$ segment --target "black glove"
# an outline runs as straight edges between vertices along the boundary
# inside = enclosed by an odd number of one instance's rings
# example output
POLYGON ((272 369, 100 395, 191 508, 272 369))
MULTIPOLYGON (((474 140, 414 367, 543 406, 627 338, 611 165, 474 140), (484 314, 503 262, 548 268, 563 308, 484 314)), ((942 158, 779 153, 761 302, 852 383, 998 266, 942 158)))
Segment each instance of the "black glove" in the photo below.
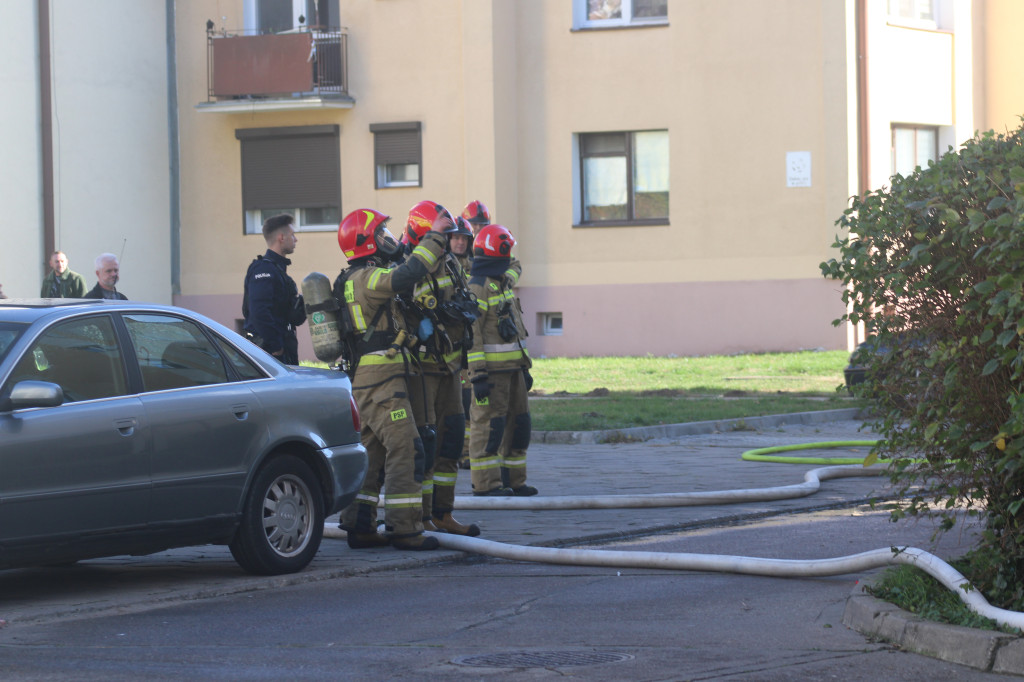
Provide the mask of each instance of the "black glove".
POLYGON ((534 382, 533 378, 529 370, 524 368, 523 372, 527 393, 531 390, 534 382))
POLYGON ((474 397, 477 402, 479 402, 487 398, 490 393, 490 387, 488 383, 488 374, 482 374, 472 378, 472 385, 474 397))

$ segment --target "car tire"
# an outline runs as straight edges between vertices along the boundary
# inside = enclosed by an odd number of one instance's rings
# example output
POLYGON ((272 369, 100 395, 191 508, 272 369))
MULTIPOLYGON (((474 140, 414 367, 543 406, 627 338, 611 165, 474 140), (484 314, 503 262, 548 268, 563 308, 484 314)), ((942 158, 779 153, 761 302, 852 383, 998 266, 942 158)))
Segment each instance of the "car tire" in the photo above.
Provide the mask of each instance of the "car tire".
POLYGON ((276 457, 265 463, 258 473, 245 501, 240 525, 229 547, 236 562, 248 572, 261 575, 274 575, 297 572, 307 566, 318 551, 323 536, 324 514, 323 495, 318 480, 309 466, 297 457, 290 455, 276 457))

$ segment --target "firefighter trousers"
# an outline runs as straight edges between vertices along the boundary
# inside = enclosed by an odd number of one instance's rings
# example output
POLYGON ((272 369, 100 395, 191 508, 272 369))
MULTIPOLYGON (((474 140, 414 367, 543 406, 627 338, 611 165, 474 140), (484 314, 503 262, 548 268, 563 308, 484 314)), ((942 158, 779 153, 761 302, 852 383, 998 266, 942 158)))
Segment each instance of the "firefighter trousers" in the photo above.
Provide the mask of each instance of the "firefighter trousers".
POLYGON ((375 385, 353 389, 353 397, 359 410, 362 424, 361 439, 368 456, 367 475, 355 500, 341 513, 341 527, 347 531, 359 533, 376 532, 378 506, 382 485, 385 492, 385 523, 387 531, 393 537, 409 537, 422 533, 421 498, 425 459, 424 447, 415 423, 405 377, 398 375, 375 385))
POLYGON ((472 488, 474 492, 486 492, 507 485, 515 489, 526 484, 526 456, 531 434, 531 424, 525 380, 521 370, 505 372, 493 372, 487 379, 490 389, 489 395, 482 400, 473 400, 470 409, 470 457, 472 488), (502 468, 507 469, 508 481, 503 482, 502 468))
POLYGON ((423 387, 415 386, 411 392, 413 408, 422 434, 424 426, 434 433, 434 450, 428 454, 423 490, 423 518, 428 520, 431 516, 442 517, 453 510, 459 458, 462 452, 465 435, 465 419, 461 398, 461 384, 459 376, 446 373, 426 371, 415 381, 423 387))

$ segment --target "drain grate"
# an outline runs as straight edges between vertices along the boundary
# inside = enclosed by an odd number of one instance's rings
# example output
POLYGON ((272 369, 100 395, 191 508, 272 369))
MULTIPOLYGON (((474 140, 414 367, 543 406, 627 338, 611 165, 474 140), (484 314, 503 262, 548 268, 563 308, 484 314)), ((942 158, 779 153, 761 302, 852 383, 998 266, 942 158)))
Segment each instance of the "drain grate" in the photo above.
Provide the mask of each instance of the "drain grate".
POLYGON ((455 660, 454 663, 468 666, 506 668, 553 668, 602 664, 619 662, 632 659, 633 655, 612 652, 564 651, 520 651, 488 654, 484 655, 463 657, 455 660))

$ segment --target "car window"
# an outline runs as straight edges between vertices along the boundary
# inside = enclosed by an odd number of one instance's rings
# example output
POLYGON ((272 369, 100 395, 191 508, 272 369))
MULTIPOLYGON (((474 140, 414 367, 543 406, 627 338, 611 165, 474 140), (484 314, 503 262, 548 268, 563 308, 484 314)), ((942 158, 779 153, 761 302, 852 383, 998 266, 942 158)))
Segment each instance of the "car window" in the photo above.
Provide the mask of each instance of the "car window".
POLYGON ((0 322, 0 362, 4 359, 14 342, 29 325, 6 322, 0 322))
POLYGON ((145 392, 224 383, 230 380, 222 356, 196 324, 190 321, 175 316, 155 314, 131 314, 123 317, 132 341, 141 372, 145 392))
POLYGON ((127 386, 122 355, 118 345, 111 318, 107 315, 69 320, 55 324, 44 332, 30 347, 17 363, 8 381, 8 389, 21 380, 47 381, 60 385, 68 402, 112 397, 127 394, 127 386))
POLYGON ((247 358, 240 352, 230 344, 219 337, 215 337, 215 342, 236 372, 242 380, 265 378, 265 374, 260 370, 247 358))

